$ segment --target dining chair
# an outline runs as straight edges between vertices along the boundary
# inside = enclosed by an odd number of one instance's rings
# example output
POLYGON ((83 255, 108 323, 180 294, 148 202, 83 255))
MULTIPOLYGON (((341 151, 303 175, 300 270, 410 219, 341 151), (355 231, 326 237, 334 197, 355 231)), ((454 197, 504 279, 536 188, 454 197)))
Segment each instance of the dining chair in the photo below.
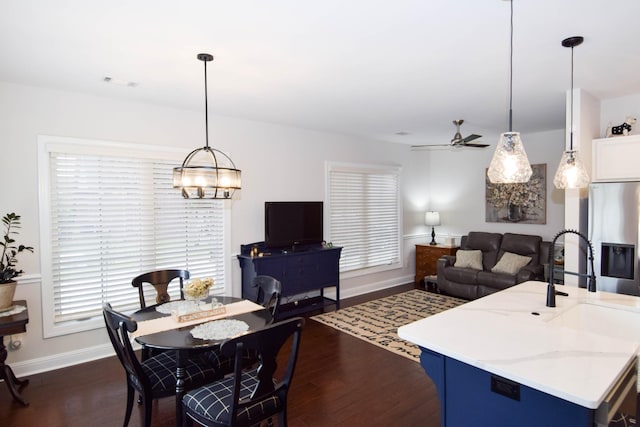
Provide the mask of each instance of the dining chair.
MULTIPOLYGON (((113 310, 109 303, 104 303, 103 308, 103 315, 109 337, 118 358, 125 370, 127 385, 127 398, 126 411, 123 426, 127 426, 131 416, 135 392, 140 394, 140 402, 144 408, 144 427, 151 426, 152 403, 153 399, 175 395, 176 383, 176 361, 174 352, 166 351, 142 361, 139 361, 132 347, 128 334, 137 330, 137 322, 125 315, 113 310)), ((209 357, 202 354, 195 354, 194 357, 190 357, 186 365, 184 377, 186 390, 192 389, 220 378, 224 375, 211 361, 209 357)))
POLYGON ((183 418, 187 426, 193 426, 194 420, 205 426, 250 426, 265 420, 270 420, 276 415, 280 426, 287 426, 287 398, 296 364, 302 329, 305 321, 301 316, 273 324, 263 329, 225 341, 221 349, 223 355, 235 355, 234 373, 220 380, 188 392, 183 396, 183 418), (260 356, 259 366, 245 369, 243 352, 248 349, 257 352, 260 356), (278 370, 277 357, 284 344, 291 340, 291 346, 282 355, 286 364, 284 369, 278 370))
POLYGON ((255 302, 270 310, 272 318, 272 322, 276 321, 280 306, 281 300, 281 282, 273 277, 265 275, 257 275, 253 281, 253 286, 258 288, 255 302))
POLYGON ((180 300, 184 298, 183 291, 184 280, 187 280, 191 277, 189 271, 180 269, 167 269, 148 272, 137 276, 132 281, 132 286, 138 288, 141 309, 146 307, 146 303, 143 284, 147 283, 154 287, 156 292, 156 298, 155 300, 157 304, 164 303, 170 301, 170 297, 168 293, 168 285, 175 279, 179 279, 180 300))

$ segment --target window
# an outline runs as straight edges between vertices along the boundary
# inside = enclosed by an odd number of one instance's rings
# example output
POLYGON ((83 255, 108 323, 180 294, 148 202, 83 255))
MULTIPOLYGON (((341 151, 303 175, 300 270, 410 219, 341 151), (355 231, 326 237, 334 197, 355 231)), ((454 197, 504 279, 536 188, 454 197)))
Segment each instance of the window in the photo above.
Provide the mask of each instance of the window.
POLYGON ((400 167, 376 166, 329 163, 327 167, 328 184, 327 189, 329 232, 331 242, 335 245, 343 247, 340 263, 340 272, 346 272, 367 269, 381 270, 401 267, 401 211, 399 182, 400 178, 400 167))
POLYGON ((39 140, 39 157, 41 172, 41 212, 43 260, 43 309, 45 337, 102 327, 102 304, 109 301, 116 310, 129 312, 139 308, 138 293, 130 282, 136 275, 157 269, 180 268, 189 270, 192 277, 213 277, 215 281, 213 293, 225 293, 225 229, 229 226, 224 201, 183 199, 172 186, 172 168, 181 162, 180 151, 165 148, 41 136, 39 140))

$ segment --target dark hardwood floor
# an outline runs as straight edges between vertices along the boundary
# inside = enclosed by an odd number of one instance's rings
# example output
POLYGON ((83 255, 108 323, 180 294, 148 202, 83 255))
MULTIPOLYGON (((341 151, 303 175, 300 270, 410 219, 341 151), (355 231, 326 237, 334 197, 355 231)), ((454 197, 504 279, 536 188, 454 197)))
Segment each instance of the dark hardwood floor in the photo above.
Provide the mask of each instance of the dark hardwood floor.
MULTIPOLYGON (((418 363, 355 338, 309 319, 303 332, 298 362, 288 403, 288 424, 292 427, 315 426, 319 427, 330 426, 440 426, 440 409, 434 385, 418 363)), ((0 426, 11 426, 121 426, 125 408, 126 385, 123 369, 115 357, 104 359, 29 377, 30 383, 22 392, 30 403, 30 407, 23 407, 13 401, 5 385, 0 383, 0 426)), ((174 426, 174 397, 154 401, 152 426, 174 426)), ((352 305, 414 288, 412 284, 343 300, 342 307, 352 305)), ((136 406, 129 426, 136 427, 141 425, 141 410, 136 406)))

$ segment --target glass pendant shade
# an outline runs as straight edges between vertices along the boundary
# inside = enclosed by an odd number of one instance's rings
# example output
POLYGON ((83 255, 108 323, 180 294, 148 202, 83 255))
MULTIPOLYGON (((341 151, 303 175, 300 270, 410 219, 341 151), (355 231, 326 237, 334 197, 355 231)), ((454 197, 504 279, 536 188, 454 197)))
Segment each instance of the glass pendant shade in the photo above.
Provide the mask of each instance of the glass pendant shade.
POLYGON ((528 182, 532 174, 532 170, 528 158, 521 140, 519 132, 504 132, 501 136, 488 169, 487 174, 491 183, 498 183, 502 184, 513 183, 524 183, 528 182))
POLYGON ((554 177, 554 186, 559 189, 567 189, 582 188, 588 186, 590 179, 585 167, 578 155, 577 150, 568 150, 563 153, 558 169, 554 177))
POLYGON ((225 154, 218 150, 206 146, 192 151, 185 159, 181 167, 173 168, 173 187, 182 189, 183 198, 199 198, 222 199, 231 198, 236 190, 241 188, 241 171, 237 169, 231 159, 225 154))
POLYGON ((586 169, 579 156, 578 151, 573 149, 573 115, 574 101, 573 97, 574 93, 573 76, 573 50, 575 46, 579 46, 583 42, 584 38, 580 36, 575 36, 564 39, 562 42, 562 46, 571 48, 571 78, 570 101, 570 122, 569 149, 563 152, 559 166, 554 177, 554 186, 559 189, 570 189, 583 188, 589 185, 590 179, 586 169))

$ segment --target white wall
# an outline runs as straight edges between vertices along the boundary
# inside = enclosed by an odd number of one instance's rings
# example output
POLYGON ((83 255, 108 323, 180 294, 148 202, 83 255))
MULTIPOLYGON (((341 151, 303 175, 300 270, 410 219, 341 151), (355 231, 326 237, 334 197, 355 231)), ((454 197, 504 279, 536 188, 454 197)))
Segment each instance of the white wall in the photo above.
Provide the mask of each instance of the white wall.
MULTIPOLYGON (((491 230, 540 234, 549 239, 560 227, 562 207, 554 201, 554 195, 548 191, 547 225, 488 224, 484 222, 484 170, 488 164, 494 147, 479 151, 411 152, 408 146, 366 140, 350 136, 326 133, 218 116, 210 116, 210 144, 229 154, 243 173, 243 189, 232 202, 231 264, 234 295, 240 295, 240 273, 235 255, 242 244, 263 240, 263 202, 267 200, 324 200, 324 161, 352 162, 401 165, 402 169, 404 256, 404 268, 366 276, 352 277, 342 280, 341 293, 344 297, 414 281, 414 244, 428 242, 430 230, 423 224, 424 212, 428 208, 443 211, 443 226, 438 228, 438 240, 445 233, 464 234, 470 230, 491 230)), ((39 253, 37 135, 42 134, 181 147, 185 153, 204 144, 203 112, 172 109, 156 105, 133 103, 81 94, 5 83, 0 83, 0 144, 2 152, 0 215, 14 211, 24 217, 19 243, 36 246, 36 254, 21 257, 19 266, 26 271, 19 282, 16 298, 28 300, 30 320, 27 333, 17 337, 23 341, 21 350, 9 352, 8 361, 20 376, 103 356, 111 351, 106 332, 102 329, 48 339, 42 339, 41 288, 50 284, 41 283, 39 253)), ((547 173, 556 167, 562 147, 562 130, 522 136, 532 163, 548 163, 547 173)), ((496 135, 485 139, 492 142, 498 140, 496 135)))

